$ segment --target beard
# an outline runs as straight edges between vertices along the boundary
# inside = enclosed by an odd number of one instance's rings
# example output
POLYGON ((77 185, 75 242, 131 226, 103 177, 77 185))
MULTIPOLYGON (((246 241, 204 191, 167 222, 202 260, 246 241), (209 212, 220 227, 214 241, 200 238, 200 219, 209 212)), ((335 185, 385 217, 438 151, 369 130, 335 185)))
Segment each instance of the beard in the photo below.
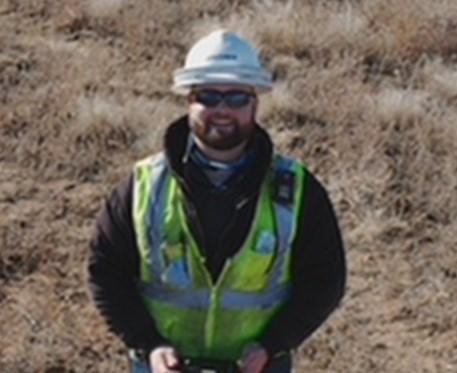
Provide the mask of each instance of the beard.
POLYGON ((190 127, 193 134, 202 142, 209 147, 218 150, 229 150, 249 140, 254 130, 254 125, 242 125, 235 119, 222 118, 210 117, 205 121, 201 121, 190 119, 190 127))

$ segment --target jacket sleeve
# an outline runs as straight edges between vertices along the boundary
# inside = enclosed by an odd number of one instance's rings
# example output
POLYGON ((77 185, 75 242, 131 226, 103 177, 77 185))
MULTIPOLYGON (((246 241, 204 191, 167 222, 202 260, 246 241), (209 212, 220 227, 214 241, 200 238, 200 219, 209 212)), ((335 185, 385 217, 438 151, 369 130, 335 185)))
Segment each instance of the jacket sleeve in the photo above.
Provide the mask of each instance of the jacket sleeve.
POLYGON ((301 223, 293 247, 291 268, 292 274, 292 295, 289 301, 273 320, 260 342, 272 356, 279 352, 296 348, 307 338, 322 325, 331 313, 335 310, 342 298, 345 290, 346 274, 345 255, 341 235, 333 208, 326 191, 313 176, 309 174, 302 212, 300 218, 301 223))
POLYGON ((137 282, 139 274, 139 258, 132 220, 132 193, 133 175, 132 175, 117 187, 106 202, 104 207, 96 222, 96 228, 90 244, 90 255, 88 268, 89 276, 89 287, 96 306, 106 321, 111 331, 118 335, 129 348, 142 349, 148 351, 166 342, 159 333, 152 318, 145 307, 137 288, 137 282))

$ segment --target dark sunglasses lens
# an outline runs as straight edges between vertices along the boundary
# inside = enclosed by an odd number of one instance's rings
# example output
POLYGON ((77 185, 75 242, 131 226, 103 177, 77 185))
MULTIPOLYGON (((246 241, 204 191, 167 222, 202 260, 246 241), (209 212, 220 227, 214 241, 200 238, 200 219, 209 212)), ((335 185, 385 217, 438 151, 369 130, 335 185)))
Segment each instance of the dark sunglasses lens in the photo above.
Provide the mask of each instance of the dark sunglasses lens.
POLYGON ((223 99, 225 104, 229 107, 234 109, 241 108, 249 104, 252 95, 246 92, 238 91, 225 92, 225 93, 214 90, 203 90, 195 93, 195 97, 196 101, 207 107, 216 107, 223 99))
POLYGON ((250 101, 251 95, 245 92, 230 92, 225 95, 225 102, 229 107, 234 108, 240 108, 246 106, 250 101))
POLYGON ((218 105, 222 99, 222 95, 220 92, 208 90, 204 90, 206 91, 200 91, 196 93, 195 98, 196 96, 196 101, 202 104, 207 107, 214 107, 218 105))

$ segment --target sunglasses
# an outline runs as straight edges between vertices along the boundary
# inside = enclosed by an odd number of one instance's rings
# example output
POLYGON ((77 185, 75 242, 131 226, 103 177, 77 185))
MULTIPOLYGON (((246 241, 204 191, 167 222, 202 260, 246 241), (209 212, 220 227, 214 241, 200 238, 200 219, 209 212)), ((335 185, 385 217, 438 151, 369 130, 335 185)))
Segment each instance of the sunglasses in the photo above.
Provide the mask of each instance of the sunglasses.
POLYGON ((196 102, 200 103, 206 107, 213 108, 217 106, 222 102, 228 107, 232 109, 238 109, 242 108, 246 106, 250 103, 251 98, 254 97, 254 94, 249 92, 235 90, 231 90, 226 92, 222 92, 215 90, 206 89, 204 90, 195 91, 192 95, 196 102))

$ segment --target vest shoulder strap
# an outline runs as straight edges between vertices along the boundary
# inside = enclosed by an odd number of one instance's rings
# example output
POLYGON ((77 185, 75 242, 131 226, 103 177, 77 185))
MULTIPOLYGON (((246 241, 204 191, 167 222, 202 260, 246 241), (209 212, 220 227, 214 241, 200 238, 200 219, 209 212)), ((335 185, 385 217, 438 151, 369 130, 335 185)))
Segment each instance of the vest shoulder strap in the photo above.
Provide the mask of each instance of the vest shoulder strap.
POLYGON ((148 166, 151 167, 161 167, 165 165, 166 163, 166 158, 164 152, 159 152, 144 158, 140 160, 135 163, 134 169, 137 170, 140 168, 148 166))

